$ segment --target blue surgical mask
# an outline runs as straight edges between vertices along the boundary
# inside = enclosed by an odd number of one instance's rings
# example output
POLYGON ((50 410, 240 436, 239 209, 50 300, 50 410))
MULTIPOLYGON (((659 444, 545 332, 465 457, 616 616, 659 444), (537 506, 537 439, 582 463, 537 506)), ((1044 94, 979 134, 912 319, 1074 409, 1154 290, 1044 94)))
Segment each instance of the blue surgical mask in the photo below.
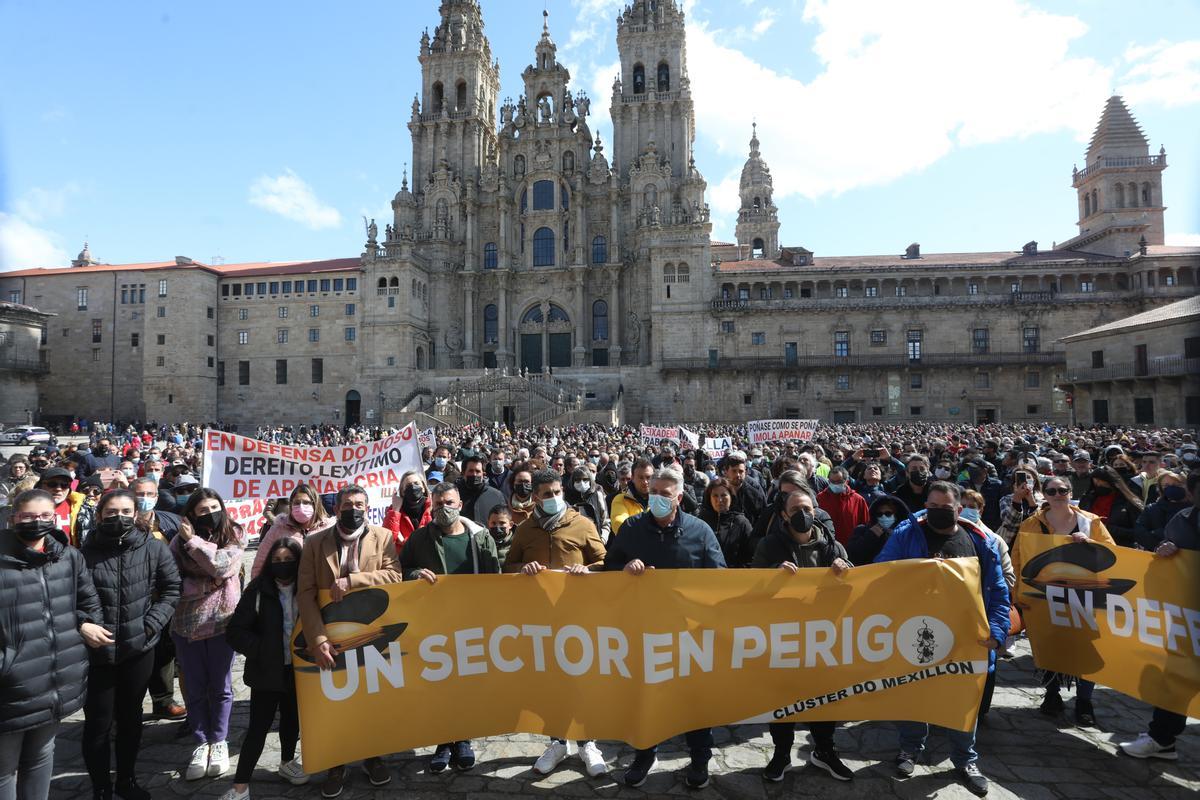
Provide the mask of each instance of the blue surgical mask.
POLYGON ((960 510, 959 517, 969 522, 978 524, 980 521, 980 512, 978 509, 965 507, 960 510))
POLYGON ((890 530, 893 526, 895 522, 895 516, 890 514, 886 515, 880 515, 877 519, 877 521, 884 530, 890 530))
POLYGON ((433 460, 433 466, 439 470, 443 469, 446 465, 446 459, 443 457, 435 457, 433 460))
POLYGON ((651 495, 649 498, 648 507, 653 516, 659 519, 663 519, 671 515, 675 505, 671 499, 660 495, 651 495))
POLYGON ((137 507, 139 512, 145 513, 153 511, 155 509, 157 498, 147 497, 138 497, 136 500, 137 507))
POLYGON ((549 516, 554 516, 566 508, 566 501, 560 496, 554 496, 540 500, 540 507, 543 513, 549 516))
POLYGON ((831 492, 839 494, 843 493, 846 489, 846 485, 844 483, 838 484, 833 483, 829 483, 828 487, 831 492))

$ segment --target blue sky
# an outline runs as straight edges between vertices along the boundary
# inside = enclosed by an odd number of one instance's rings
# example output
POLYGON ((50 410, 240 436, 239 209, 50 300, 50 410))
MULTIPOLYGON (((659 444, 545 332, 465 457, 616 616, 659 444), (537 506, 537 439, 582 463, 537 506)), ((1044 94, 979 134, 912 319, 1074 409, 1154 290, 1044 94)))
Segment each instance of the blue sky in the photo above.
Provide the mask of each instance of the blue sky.
MULTIPOLYGON (((1076 207, 1070 179, 1109 93, 1122 92, 1156 150, 1165 144, 1170 166, 1164 174, 1168 243, 1200 243, 1200 2, 1159 0, 1150 13, 1113 0, 965 2, 687 0, 689 70, 697 107, 697 164, 708 180, 715 239, 732 239, 738 173, 746 155, 751 119, 758 119, 762 149, 775 177, 784 244, 801 244, 821 255, 896 253, 915 240, 928 252, 1016 249, 1032 238, 1048 247, 1073 235, 1076 207)), ((419 80, 417 45, 422 29, 437 22, 437 0, 357 2, 54 3, 0 0, 0 75, 0 262, 0 269, 63 265, 88 237, 94 257, 117 264, 187 256, 204 261, 279 261, 354 256, 362 249, 362 214, 384 220, 411 150, 406 123, 419 80)), ((608 96, 616 68, 615 17, 622 3, 606 0, 549 0, 551 32, 576 84, 591 96, 594 127, 609 141, 608 96)), ((486 30, 501 65, 502 95, 515 95, 541 29, 542 0, 482 0, 486 30)))

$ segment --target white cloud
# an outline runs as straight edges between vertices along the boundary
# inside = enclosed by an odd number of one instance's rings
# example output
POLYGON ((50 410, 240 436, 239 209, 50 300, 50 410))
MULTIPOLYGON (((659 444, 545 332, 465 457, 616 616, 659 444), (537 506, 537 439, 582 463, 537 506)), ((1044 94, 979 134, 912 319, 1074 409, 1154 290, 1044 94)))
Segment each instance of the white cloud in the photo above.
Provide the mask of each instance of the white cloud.
MULTIPOLYGON (((806 81, 787 76, 731 46, 731 32, 693 21, 688 26, 689 72, 696 104, 698 133, 734 159, 746 153, 751 118, 757 116, 764 155, 773 170, 777 197, 799 194, 811 198, 887 183, 925 169, 955 149, 1062 130, 1071 131, 1080 142, 1088 140, 1117 72, 1092 58, 1071 53, 1072 44, 1086 33, 1088 27, 1077 17, 1045 12, 1019 0, 974 3, 940 0, 913 4, 874 0, 851 4, 822 0, 808 0, 803 18, 819 30, 812 46, 821 68, 806 81)), ((1162 44, 1130 53, 1126 74, 1136 86, 1170 76, 1174 86, 1189 87, 1194 59, 1190 47, 1162 44)), ((736 177, 720 177, 708 198, 717 212, 736 204, 736 177)))
POLYGON ((1200 247, 1200 233, 1167 233, 1165 237, 1165 244, 1173 246, 1177 246, 1200 247))
POLYGON ((341 225, 341 216, 337 209, 322 203, 316 196, 312 188, 290 169, 286 169, 283 173, 273 177, 264 175, 256 179, 249 188, 249 202, 253 205, 304 225, 314 230, 335 228, 341 225))
POLYGON ((17 215, 0 211, 0 271, 28 268, 66 265, 70 259, 68 253, 57 244, 54 234, 47 230, 38 227, 17 215))
POLYGON ((81 193, 81 188, 76 182, 70 182, 60 187, 54 188, 33 187, 20 198, 14 202, 13 209, 16 215, 30 222, 39 223, 50 217, 54 217, 62 214, 70 197, 81 193))
POLYGON ((1162 40, 1151 45, 1144 46, 1132 45, 1125 52, 1125 60, 1129 65, 1119 82, 1120 92, 1133 105, 1154 103, 1170 108, 1200 102, 1200 39, 1175 43, 1162 40))

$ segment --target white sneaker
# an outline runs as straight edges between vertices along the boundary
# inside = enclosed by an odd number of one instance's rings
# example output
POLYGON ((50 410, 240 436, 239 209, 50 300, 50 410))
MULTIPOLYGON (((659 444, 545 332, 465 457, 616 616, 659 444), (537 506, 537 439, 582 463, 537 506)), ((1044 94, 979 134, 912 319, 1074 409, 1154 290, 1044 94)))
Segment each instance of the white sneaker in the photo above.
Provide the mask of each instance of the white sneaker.
POLYGON ((1177 760, 1178 756, 1175 746, 1162 746, 1147 733, 1142 733, 1133 741, 1119 744, 1119 748, 1127 755, 1137 758, 1144 759, 1154 758, 1168 760, 1177 760))
POLYGON ((590 777, 596 777, 608 773, 608 767, 600 750, 594 741, 586 741, 578 752, 585 765, 587 773, 590 777))
POLYGON ((209 762, 209 751, 210 749, 208 744, 201 744, 194 749, 191 759, 186 769, 185 776, 185 780, 196 780, 205 777, 209 762))
POLYGON ((209 750, 209 758, 206 773, 208 777, 219 777, 225 774, 230 769, 230 763, 227 743, 224 740, 210 745, 209 750))
POLYGON ((227 792, 220 797, 220 800, 249 800, 250 795, 249 788, 243 791, 239 791, 235 788, 231 787, 227 792))
POLYGON ((538 758, 533 767, 534 771, 542 775, 548 775, 563 761, 568 757, 569 752, 567 743, 563 742, 552 741, 542 755, 538 758))
POLYGON ((294 785, 301 785, 306 784, 309 780, 309 775, 304 772, 300 759, 294 759, 280 765, 278 772, 280 777, 294 785))

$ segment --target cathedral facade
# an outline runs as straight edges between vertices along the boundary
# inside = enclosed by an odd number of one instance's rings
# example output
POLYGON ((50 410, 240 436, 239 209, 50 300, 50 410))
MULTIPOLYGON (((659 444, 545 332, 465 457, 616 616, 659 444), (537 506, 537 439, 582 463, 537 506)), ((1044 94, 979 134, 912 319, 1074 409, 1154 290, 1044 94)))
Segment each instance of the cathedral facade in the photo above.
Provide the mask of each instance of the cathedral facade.
POLYGON ((500 97, 500 66, 492 54, 478 0, 442 0, 436 26, 420 38, 421 83, 411 109, 412 169, 391 201, 392 220, 370 221, 360 256, 315 263, 206 265, 187 259, 132 265, 98 264, 86 249, 71 266, 0 274, 0 298, 51 313, 41 345, 41 416, 176 420, 220 419, 236 425, 294 422, 504 421, 513 424, 619 419, 628 422, 738 421, 766 417, 816 417, 828 422, 973 421, 1069 421, 1071 414, 1062 337, 1196 293, 1200 249, 1164 246, 1162 177, 1167 153, 1153 152, 1121 98, 1109 98, 1082 167, 1069 176, 1078 202, 1078 234, 1047 249, 1032 241, 1006 252, 924 253, 915 242, 894 256, 824 256, 807 247, 781 245, 773 179, 755 127, 741 179, 735 242, 713 242, 704 179, 694 159, 695 115, 688 74, 684 14, 676 0, 635 0, 615 22, 621 69, 611 88, 612 142, 604 142, 590 129, 591 99, 573 88, 545 18, 517 97, 500 97), (79 371, 97 377, 86 396, 79 397, 79 371))

